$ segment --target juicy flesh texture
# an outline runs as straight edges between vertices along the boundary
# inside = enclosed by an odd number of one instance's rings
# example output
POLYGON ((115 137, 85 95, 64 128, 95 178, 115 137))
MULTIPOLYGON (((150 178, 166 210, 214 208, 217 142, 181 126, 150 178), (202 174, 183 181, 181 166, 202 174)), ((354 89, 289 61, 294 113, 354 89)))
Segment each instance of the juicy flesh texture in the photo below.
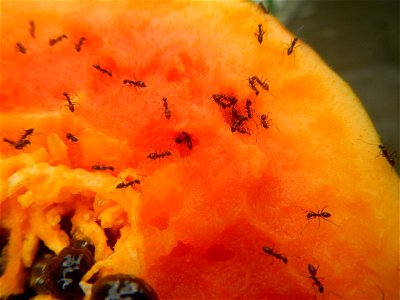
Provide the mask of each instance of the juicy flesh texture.
POLYGON ((317 275, 325 287, 324 298, 354 298, 379 297, 383 291, 386 298, 398 296, 398 177, 383 157, 377 157, 379 140, 368 117, 351 89, 327 67, 313 51, 301 41, 290 57, 285 52, 293 38, 271 15, 266 15, 250 3, 185 2, 143 2, 45 4, 23 2, 2 4, 1 51, 1 137, 17 139, 22 128, 36 128, 31 145, 19 152, 6 143, 0 143, 2 159, 2 225, 13 229, 12 237, 14 250, 25 244, 31 250, 21 254, 12 254, 5 274, 1 279, 1 294, 21 292, 22 282, 16 272, 32 264, 26 257, 35 252, 35 242, 24 242, 23 232, 31 233, 33 241, 44 240, 57 253, 68 244, 67 236, 57 226, 57 216, 70 211, 76 212, 72 219, 74 235, 91 236, 96 246, 96 264, 92 274, 99 270, 104 274, 130 272, 145 278, 163 299, 294 298, 313 298, 317 290, 308 277, 307 264, 320 265, 317 275), (230 108, 223 110, 210 97, 218 93, 234 95, 240 100, 237 107, 243 115, 246 98, 252 100, 255 114, 248 124, 251 135, 230 132, 230 108), (32 174, 55 179, 42 187, 38 179, 34 183, 44 189, 43 199, 30 195, 29 176, 23 177, 28 186, 11 187, 14 172, 29 167, 32 174), (112 253, 101 230, 115 225, 122 232, 111 263, 107 257, 112 253), (49 236, 34 225, 41 212, 50 210, 55 204, 59 205, 46 225, 55 235, 49 236), (140 188, 115 191, 116 180, 130 175, 141 180, 140 188), (268 80, 270 91, 261 90, 257 97, 247 83, 252 75, 268 80), (193 136, 193 150, 173 141, 182 130, 193 136), (332 214, 330 221, 306 218, 306 212, 324 209, 332 214), (261 250, 266 245, 286 256, 289 264, 273 259, 261 250), (116 172, 94 173, 90 166, 103 163, 114 167, 116 172), (171 151, 171 157, 150 161, 146 156, 152 152, 171 151), (146 89, 122 85, 125 79, 145 81, 146 89), (266 130, 260 124, 260 116, 269 112, 273 124, 266 130), (68 92, 76 103, 74 113, 67 108, 63 92, 68 92), (163 114, 162 97, 167 97, 172 114, 169 120, 163 114), (265 33, 261 45, 253 34, 258 30, 258 24, 262 23, 265 33), (69 37, 51 47, 48 40, 63 34, 69 37), (30 37, 28 27, 30 19, 36 23, 35 38, 30 37), (82 37, 87 38, 79 53, 73 45, 82 37), (27 48, 25 54, 18 52, 14 46, 18 41, 27 48), (111 77, 94 68, 94 63, 113 73, 111 77), (80 140, 75 143, 64 138, 68 131, 80 140), (60 188, 52 195, 46 193, 58 183, 60 188), (101 227, 94 222, 102 217, 101 227))

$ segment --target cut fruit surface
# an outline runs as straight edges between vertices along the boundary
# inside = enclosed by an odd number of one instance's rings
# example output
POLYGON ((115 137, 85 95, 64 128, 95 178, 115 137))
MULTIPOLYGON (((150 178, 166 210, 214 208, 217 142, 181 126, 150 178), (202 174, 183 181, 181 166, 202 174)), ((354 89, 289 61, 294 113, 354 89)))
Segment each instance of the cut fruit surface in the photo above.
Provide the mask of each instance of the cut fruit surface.
POLYGON ((94 247, 94 264, 79 283, 89 300, 92 284, 106 275, 127 274, 144 279, 162 299, 334 299, 399 298, 399 215, 399 177, 381 153, 379 137, 356 95, 303 41, 298 40, 289 56, 288 50, 294 38, 275 18, 249 2, 158 2, 119 1, 115 2, 2 2, 0 65, 1 184, 0 221, 2 235, 0 297, 23 293, 34 262, 40 258, 40 241, 57 256, 74 240, 88 240, 94 247), (315 267, 315 274, 310 274, 310 264, 315 267))

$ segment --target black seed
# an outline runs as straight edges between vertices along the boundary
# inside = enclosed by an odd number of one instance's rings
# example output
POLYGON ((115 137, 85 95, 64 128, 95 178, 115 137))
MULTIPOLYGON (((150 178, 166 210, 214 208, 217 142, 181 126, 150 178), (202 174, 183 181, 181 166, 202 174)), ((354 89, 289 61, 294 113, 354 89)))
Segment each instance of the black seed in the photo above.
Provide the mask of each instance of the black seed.
POLYGON ((158 296, 152 287, 146 283, 143 279, 137 278, 136 277, 124 274, 115 274, 106 276, 96 281, 92 288, 91 300, 103 300, 107 299, 118 300, 122 299, 141 300, 159 300, 158 296))
POLYGON ((80 281, 85 274, 94 264, 94 259, 92 253, 86 248, 78 247, 78 248, 69 246, 63 249, 58 256, 51 258, 48 263, 45 272, 45 281, 46 285, 52 294, 59 299, 63 300, 76 299, 83 299, 84 294, 79 285, 80 281))

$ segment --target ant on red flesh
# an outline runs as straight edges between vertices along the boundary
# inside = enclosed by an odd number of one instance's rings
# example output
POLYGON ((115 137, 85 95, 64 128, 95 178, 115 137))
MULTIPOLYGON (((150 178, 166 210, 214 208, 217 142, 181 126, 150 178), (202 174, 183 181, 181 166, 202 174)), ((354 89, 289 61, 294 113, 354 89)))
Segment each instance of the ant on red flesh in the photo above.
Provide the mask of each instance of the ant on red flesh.
POLYGON ((269 128, 271 124, 270 123, 271 119, 268 119, 268 117, 269 113, 266 114, 268 115, 262 114, 260 118, 262 127, 266 129, 268 129, 269 128))
POLYGON ((67 39, 67 36, 64 34, 54 39, 50 39, 49 42, 50 46, 54 46, 55 44, 59 42, 63 39, 67 39))
POLYGON ((99 165, 94 165, 91 167, 93 170, 106 171, 104 170, 109 170, 114 171, 114 167, 113 166, 99 165))
POLYGON ((99 66, 101 65, 95 64, 94 63, 93 67, 98 70, 105 74, 106 74, 111 77, 112 77, 112 73, 108 70, 101 67, 99 66))
POLYGON ((269 91, 269 86, 267 82, 266 81, 261 79, 256 76, 253 76, 248 78, 249 85, 255 93, 257 97, 259 95, 259 91, 256 86, 257 85, 258 85, 265 90, 269 91))
POLYGON ((35 38, 35 25, 34 21, 31 20, 29 23, 30 27, 30 33, 31 37, 35 38))
POLYGON ((20 140, 16 142, 6 138, 3 138, 3 141, 8 143, 14 147, 15 149, 20 150, 27 146, 28 145, 32 144, 31 143, 30 141, 26 139, 20 140))
POLYGON ((235 105, 238 101, 239 100, 235 97, 230 95, 220 94, 213 94, 212 97, 215 102, 220 106, 225 109, 226 108, 235 105))
POLYGON ((169 120, 171 116, 171 112, 169 108, 168 102, 166 97, 163 97, 162 102, 163 100, 164 114, 167 119, 168 120, 169 120))
POLYGON ((236 110, 233 105, 231 116, 232 114, 232 119, 231 132, 233 132, 238 131, 239 133, 251 135, 251 134, 247 127, 245 123, 248 119, 246 116, 239 114, 237 110, 236 110))
POLYGON ((257 38, 258 42, 261 44, 263 41, 263 37, 265 33, 265 31, 263 29, 262 24, 259 24, 258 27, 258 32, 255 32, 254 34, 257 38))
POLYGON ((287 50, 287 54, 288 56, 292 54, 294 50, 295 46, 298 41, 298 39, 296 36, 292 41, 289 48, 287 50))
POLYGON ((63 94, 66 99, 67 102, 69 103, 64 106, 68 106, 69 110, 72 112, 74 112, 75 108, 73 107, 78 103, 76 102, 72 102, 72 100, 68 93, 66 92, 63 93, 63 94))
POLYGON ((146 84, 142 81, 135 81, 126 79, 124 80, 123 81, 123 82, 125 85, 138 87, 142 88, 146 87, 146 84))
POLYGON ((75 48, 77 52, 80 52, 82 46, 86 40, 86 38, 85 37, 81 37, 78 42, 78 43, 75 44, 75 48))
POLYGON ((33 134, 34 130, 34 128, 30 128, 26 130, 24 130, 24 133, 23 133, 18 141, 14 141, 6 138, 3 138, 3 141, 8 143, 15 148, 15 149, 20 150, 31 144, 31 143, 27 138, 33 134))
POLYGON ((265 247, 262 247, 263 251, 269 255, 274 256, 274 257, 283 261, 283 263, 287 264, 288 262, 287 258, 281 254, 273 251, 273 247, 271 248, 267 246, 263 246, 265 247))
POLYGON ((16 47, 18 51, 24 54, 26 53, 26 48, 20 43, 16 43, 16 47))
POLYGON ((126 188, 130 186, 132 186, 132 187, 136 184, 140 184, 140 180, 138 179, 132 180, 125 182, 121 179, 123 181, 117 185, 116 188, 117 189, 121 189, 126 188))
POLYGON ((77 142, 79 141, 78 138, 71 133, 66 133, 66 138, 71 141, 73 142, 77 142))
POLYGON ((187 133, 183 131, 175 138, 175 141, 177 144, 186 143, 187 146, 190 151, 192 148, 192 141, 191 136, 187 133))
POLYGON ((168 150, 165 151, 161 152, 160 153, 156 152, 151 153, 147 155, 148 158, 152 160, 159 159, 170 156, 173 154, 168 150))
POLYGON ((251 108, 251 105, 254 103, 249 99, 247 99, 246 102, 245 107, 247 115, 247 118, 250 119, 251 119, 253 115, 254 109, 251 108))
POLYGON ((308 270, 311 276, 309 278, 313 280, 313 285, 316 285, 318 288, 320 293, 322 294, 324 292, 324 288, 322 284, 316 276, 317 272, 318 268, 319 270, 319 265, 316 269, 312 264, 308 264, 308 270))

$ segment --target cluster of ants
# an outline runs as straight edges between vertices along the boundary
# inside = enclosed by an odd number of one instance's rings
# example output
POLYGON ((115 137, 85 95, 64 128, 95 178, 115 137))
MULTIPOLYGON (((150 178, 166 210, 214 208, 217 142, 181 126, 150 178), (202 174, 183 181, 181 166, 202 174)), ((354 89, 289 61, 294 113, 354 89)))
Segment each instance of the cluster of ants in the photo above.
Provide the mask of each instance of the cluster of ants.
MULTIPOLYGON (((247 125, 248 121, 253 118, 254 110, 252 107, 253 102, 249 99, 246 100, 245 107, 245 114, 241 114, 236 107, 238 100, 235 96, 223 94, 213 94, 212 97, 215 102, 222 108, 225 109, 230 107, 231 109, 230 115, 231 133, 236 131, 242 134, 252 135, 247 125)), ((267 91, 269 90, 269 86, 266 81, 261 79, 256 76, 248 77, 249 86, 255 93, 257 97, 259 94, 259 87, 267 91)), ((263 128, 268 129, 271 124, 271 120, 267 118, 269 113, 260 115, 260 124, 263 128)))
MULTIPOLYGON (((317 285, 319 293, 323 294, 324 290, 324 287, 322 283, 316 275, 317 275, 317 270, 319 269, 319 265, 316 269, 312 264, 308 264, 308 271, 310 274, 309 278, 313 280, 313 285, 317 285)), ((315 219, 318 218, 319 223, 321 218, 334 224, 337 226, 336 224, 326 219, 332 216, 329 212, 325 211, 325 207, 320 211, 319 209, 317 212, 311 211, 307 211, 306 217, 308 222, 311 219, 315 219)), ((288 263, 288 260, 286 256, 276 251, 274 251, 274 247, 264 246, 263 245, 262 249, 265 253, 281 261, 286 264, 288 263)))

